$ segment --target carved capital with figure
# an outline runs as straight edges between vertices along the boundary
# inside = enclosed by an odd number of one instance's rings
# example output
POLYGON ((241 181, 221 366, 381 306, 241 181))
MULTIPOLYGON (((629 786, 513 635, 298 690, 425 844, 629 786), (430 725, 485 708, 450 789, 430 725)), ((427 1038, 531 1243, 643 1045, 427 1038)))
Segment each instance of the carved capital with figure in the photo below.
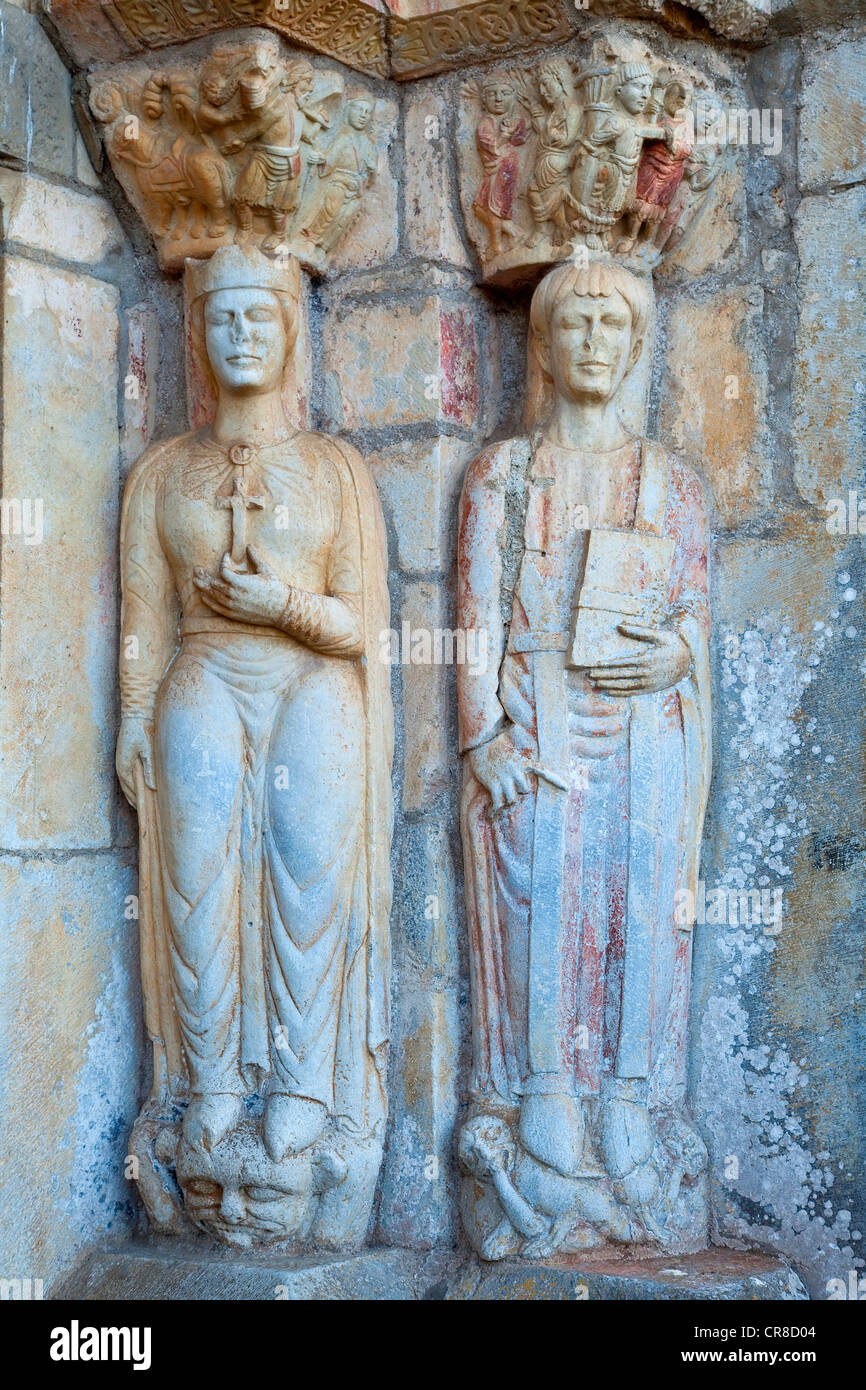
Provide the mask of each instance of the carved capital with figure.
POLYGON ((187 257, 202 258, 239 239, 271 255, 294 256, 309 270, 324 271, 330 254, 347 234, 377 176, 390 133, 379 128, 383 103, 357 82, 348 88, 343 73, 314 68, 308 58, 289 52, 273 34, 249 40, 233 39, 216 42, 206 60, 190 66, 144 67, 130 64, 90 78, 90 108, 104 129, 105 145, 113 170, 154 238, 164 270, 180 271, 187 257))
POLYGON ((531 66, 495 67, 462 84, 456 141, 462 204, 468 231, 481 263, 483 280, 497 285, 532 281, 549 265, 583 252, 608 251, 636 262, 638 269, 652 269, 688 235, 700 235, 699 216, 713 196, 713 182, 728 156, 717 136, 720 101, 707 78, 695 69, 675 68, 634 42, 610 36, 597 39, 578 56, 559 54, 539 59, 531 66))

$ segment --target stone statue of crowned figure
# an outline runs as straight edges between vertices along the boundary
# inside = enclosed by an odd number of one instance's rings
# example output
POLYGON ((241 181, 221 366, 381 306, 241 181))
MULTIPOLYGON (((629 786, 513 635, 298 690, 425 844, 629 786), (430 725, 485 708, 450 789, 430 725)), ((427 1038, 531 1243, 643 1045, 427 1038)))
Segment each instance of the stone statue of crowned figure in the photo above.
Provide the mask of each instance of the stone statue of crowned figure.
POLYGON ((364 1240, 383 1148, 388 1027, 392 720, 388 668, 377 659, 380 632, 388 627, 385 530, 374 486, 359 454, 344 443, 293 427, 280 394, 298 329, 299 266, 292 258, 274 259, 234 244, 186 267, 192 349, 211 378, 218 405, 211 425, 150 447, 133 469, 125 493, 121 540, 123 588, 121 664, 122 720, 117 752, 118 776, 139 817, 142 967, 146 1020, 154 1051, 154 1087, 131 1138, 140 1190, 156 1230, 184 1231, 188 1224, 237 1247, 264 1241, 310 1242, 338 1248, 364 1240))
POLYGON ((459 720, 465 771, 462 820, 472 987, 473 1053, 470 1111, 458 1138, 462 1217, 469 1240, 485 1260, 618 1246, 647 1254, 703 1248, 708 1234, 707 1150, 686 1111, 687 1031, 692 938, 687 902, 693 902, 710 771, 708 528, 699 481, 689 467, 625 426, 621 409, 626 382, 642 353, 653 308, 649 281, 605 254, 559 264, 537 287, 531 305, 530 364, 549 407, 526 435, 489 446, 470 466, 462 493, 458 550, 459 626, 486 634, 490 658, 484 667, 458 666, 459 720))

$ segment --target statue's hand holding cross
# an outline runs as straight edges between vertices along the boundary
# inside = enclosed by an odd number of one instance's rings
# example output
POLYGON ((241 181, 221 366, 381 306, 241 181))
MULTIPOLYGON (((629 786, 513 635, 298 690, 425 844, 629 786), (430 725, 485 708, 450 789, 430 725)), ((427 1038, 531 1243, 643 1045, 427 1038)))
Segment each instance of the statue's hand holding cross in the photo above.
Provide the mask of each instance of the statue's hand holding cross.
POLYGON ((234 566, 240 567, 246 563, 247 539, 246 532, 247 510, 262 509, 263 505, 261 499, 250 494, 246 470, 253 460, 254 454, 252 449, 245 445, 233 445, 229 452, 229 458, 234 467, 232 494, 225 496, 218 496, 216 500, 218 507, 231 510, 232 516, 231 547, 231 561, 234 566))
POLYGON ((263 501, 250 493, 246 471, 255 456, 252 448, 246 445, 234 445, 229 451, 229 458, 234 467, 232 494, 216 497, 217 506, 231 511, 231 533, 230 550, 223 556, 218 577, 200 568, 195 569, 193 579, 207 605, 222 616, 242 621, 276 626, 289 599, 289 587, 271 568, 257 549, 247 543, 247 514, 250 510, 263 508, 263 501))
POLYGON ((225 553, 217 577, 198 567, 194 572, 193 579, 207 605, 216 613, 234 620, 277 627, 289 600, 289 585, 274 572, 254 546, 247 546, 243 557, 252 568, 247 571, 237 571, 232 555, 225 553))

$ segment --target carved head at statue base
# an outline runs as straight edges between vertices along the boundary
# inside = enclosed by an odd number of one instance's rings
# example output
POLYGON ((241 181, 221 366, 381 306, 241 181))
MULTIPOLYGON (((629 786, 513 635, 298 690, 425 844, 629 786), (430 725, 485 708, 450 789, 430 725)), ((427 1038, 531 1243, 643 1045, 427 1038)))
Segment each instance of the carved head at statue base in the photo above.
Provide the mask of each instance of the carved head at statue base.
POLYGON ((301 1151, 273 1160, 264 1139, 260 1105, 246 1109, 242 1121, 211 1148, 190 1143, 184 1135, 180 1115, 175 1119, 153 1107, 146 1107, 133 1129, 129 1155, 136 1165, 135 1177, 153 1230, 190 1239, 197 1233, 235 1249, 269 1246, 294 1254, 318 1246, 334 1249, 352 1248, 363 1242, 369 1213, 369 1201, 381 1158, 381 1135, 347 1135, 331 1121, 317 1141, 301 1151))

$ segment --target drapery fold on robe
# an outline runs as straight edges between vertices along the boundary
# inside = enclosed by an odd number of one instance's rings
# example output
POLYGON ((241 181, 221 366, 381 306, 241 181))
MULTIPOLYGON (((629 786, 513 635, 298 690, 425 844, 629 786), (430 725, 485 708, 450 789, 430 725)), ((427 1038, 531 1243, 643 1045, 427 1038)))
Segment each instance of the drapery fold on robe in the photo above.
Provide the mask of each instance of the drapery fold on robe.
MULTIPOLYGON (((672 1096, 682 1087, 691 941, 675 915, 681 889, 696 887, 710 760, 707 565, 707 527, 699 486, 691 471, 644 444, 634 518, 618 527, 668 535, 675 541, 665 623, 679 632, 692 655, 691 670, 675 689, 619 701, 627 714, 628 798, 627 904, 623 916, 625 943, 612 1073, 625 1080, 648 1080, 655 1099, 672 1096)), ((493 446, 470 467, 461 504, 457 605, 461 628, 487 631, 489 660, 485 670, 464 666, 458 669, 461 750, 472 750, 507 730, 517 748, 570 786, 573 776, 566 661, 583 540, 571 523, 563 498, 565 464, 540 436, 493 446)), ((563 934, 579 929, 563 919, 563 872, 573 848, 566 844, 567 804, 576 797, 542 776, 515 806, 491 818, 488 797, 466 764, 462 816, 473 996, 474 1092, 514 1101, 528 1090, 559 1089, 564 1069, 563 1037, 570 1031, 561 1011, 563 934)), ((580 1091, 579 1067, 569 1082, 580 1091)))
MULTIPOLYGON (((357 660, 365 713, 365 791, 362 839, 365 862, 359 872, 365 898, 365 939, 366 1005, 363 1035, 383 1086, 389 1028, 390 917, 391 887, 389 847, 393 813, 390 774, 393 751, 393 724, 389 667, 379 659, 381 632, 389 627, 385 534, 380 504, 370 476, 359 454, 339 441, 300 435, 292 443, 327 449, 335 468, 343 473, 342 494, 352 499, 360 542, 362 654, 357 660)), ((177 653, 181 607, 174 576, 164 550, 157 518, 157 500, 166 472, 176 458, 194 445, 195 434, 150 447, 133 468, 126 487, 121 524, 123 602, 121 620, 122 642, 120 673, 124 712, 150 722, 159 688, 177 653)), ((145 1020, 154 1055, 154 1097, 163 1102, 185 1090, 188 1080, 172 993, 169 933, 165 902, 164 861, 156 794, 146 786, 140 765, 135 773, 140 844, 139 916, 145 1020)), ((277 636, 275 629, 238 624, 239 630, 277 636)), ((348 1021, 357 1036, 358 1019, 348 1021)), ((342 1067, 338 1043, 336 1066, 342 1067)))

